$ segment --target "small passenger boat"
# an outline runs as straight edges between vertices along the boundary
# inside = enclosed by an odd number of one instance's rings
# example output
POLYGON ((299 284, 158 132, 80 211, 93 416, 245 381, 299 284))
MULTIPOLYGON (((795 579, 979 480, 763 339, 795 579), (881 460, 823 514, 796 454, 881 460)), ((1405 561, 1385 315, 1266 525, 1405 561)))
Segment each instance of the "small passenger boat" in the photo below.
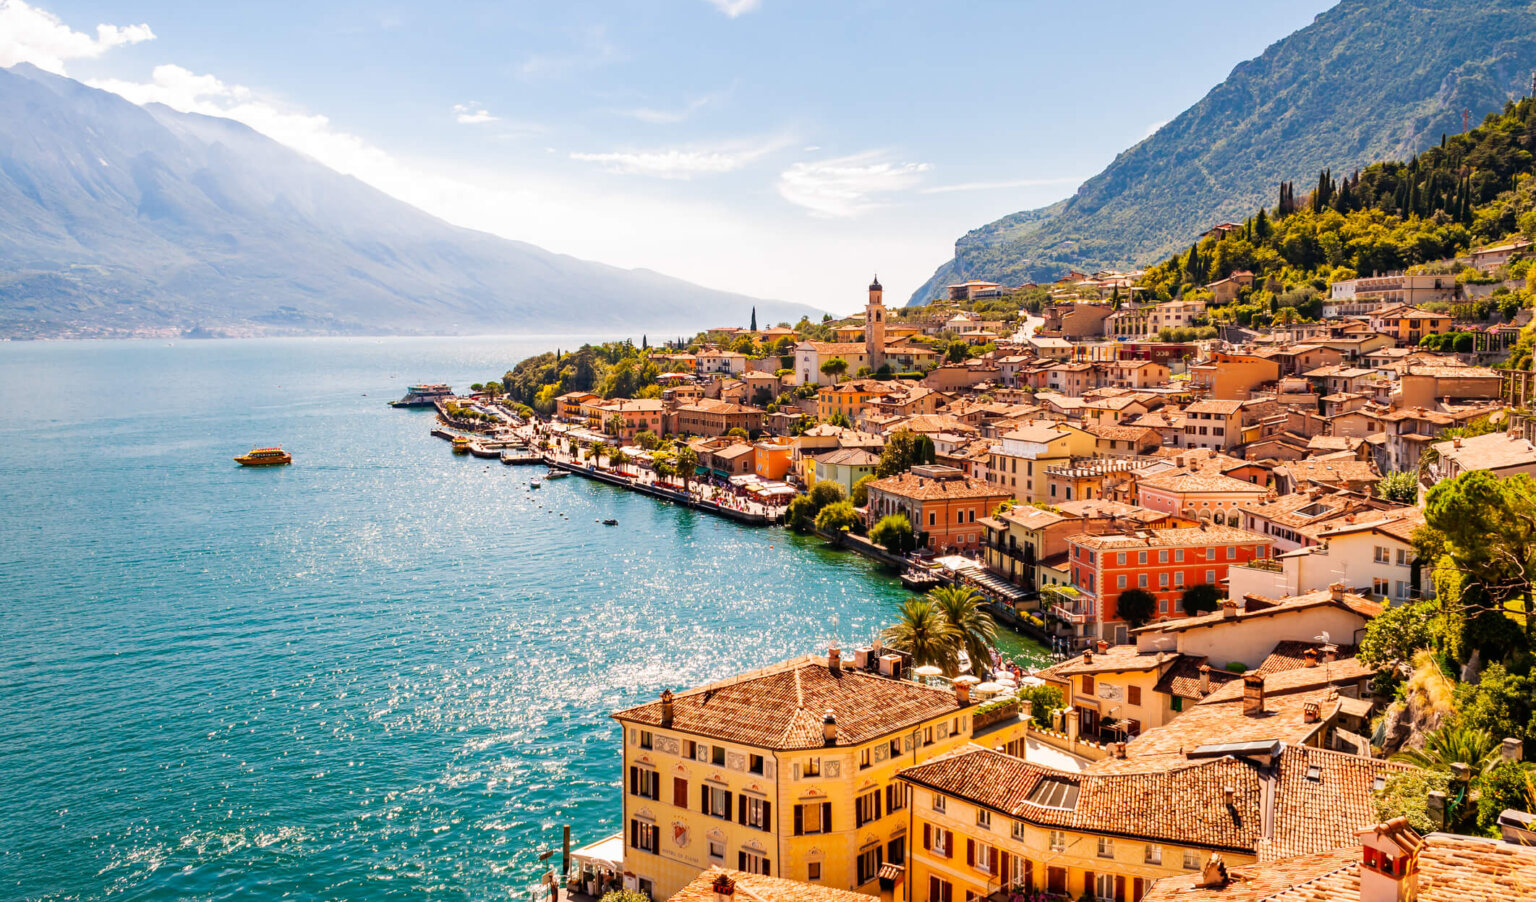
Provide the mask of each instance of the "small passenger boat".
POLYGON ((565 478, 569 475, 566 471, 560 470, 551 470, 544 475, 545 480, 561 479, 565 478))
POLYGON ((541 484, 538 479, 534 479, 530 481, 529 486, 530 490, 537 489, 541 488, 541 484))
POLYGON ((465 455, 469 453, 471 449, 471 439, 466 436, 459 435, 453 438, 452 443, 452 453, 459 455, 465 455))
POLYGON ((618 526, 618 520, 611 518, 602 520, 603 525, 608 526, 618 526))
POLYGON ((244 455, 232 458, 242 466, 251 467, 259 467, 289 465, 292 461, 291 454, 280 447, 272 447, 268 448, 256 448, 244 455))

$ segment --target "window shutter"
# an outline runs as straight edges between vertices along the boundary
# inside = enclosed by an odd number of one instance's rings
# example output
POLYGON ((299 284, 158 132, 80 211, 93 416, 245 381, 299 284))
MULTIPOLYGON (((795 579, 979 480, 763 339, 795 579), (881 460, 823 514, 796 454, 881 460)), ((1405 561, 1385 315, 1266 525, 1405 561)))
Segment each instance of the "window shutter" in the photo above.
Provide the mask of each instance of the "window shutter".
POLYGON ((1116 875, 1114 879, 1114 893, 1116 902, 1126 902, 1125 894, 1126 886, 1126 881, 1124 876, 1120 875, 1116 875))
POLYGON ((763 804, 763 813, 761 830, 770 831, 773 829, 772 810, 772 803, 765 801, 763 804))
POLYGON ((747 797, 743 794, 737 796, 738 808, 738 823, 744 826, 747 824, 747 797))
POLYGON ((1096 876, 1094 871, 1084 871, 1084 894, 1090 897, 1096 897, 1096 876))
POLYGON ((803 805, 796 804, 793 808, 793 835, 798 836, 803 835, 803 805))
POLYGON ((768 858, 763 858, 762 861, 763 868, 762 873, 765 876, 771 876, 771 862, 768 858))
POLYGON ((949 830, 945 830, 945 858, 951 858, 954 854, 954 844, 953 833, 949 830))
POLYGON ((675 807, 686 809, 687 805, 687 780, 683 778, 674 778, 674 796, 673 803, 675 807))
POLYGON ((922 846, 925 851, 930 851, 932 847, 932 829, 930 824, 923 823, 922 846))
POLYGON ((630 825, 630 844, 631 848, 639 849, 639 825, 637 820, 631 820, 630 825))
POLYGON ((975 862, 975 844, 973 839, 967 837, 966 850, 966 862, 967 866, 974 866, 975 862))
POLYGON ((746 853, 743 851, 738 851, 738 871, 746 871, 747 866, 746 857, 746 853))
POLYGON ((629 790, 632 795, 638 795, 638 769, 632 765, 629 769, 629 790))
POLYGON ((701 785, 701 812, 707 814, 709 813, 709 787, 705 785, 701 785))
POLYGON ((997 858, 997 863, 998 867, 995 870, 1001 884, 1006 885, 1011 882, 1011 876, 1009 869, 1012 860, 1007 852, 999 852, 997 858))
POLYGON ((724 806, 725 819, 729 820, 733 809, 732 800, 732 793, 725 791, 724 806))
POLYGON ((1140 877, 1135 877, 1133 887, 1133 896, 1134 902, 1139 902, 1143 896, 1145 891, 1145 883, 1144 879, 1140 877))
POLYGON ((989 862, 989 871, 995 875, 1000 875, 999 866, 999 852, 996 846, 990 847, 989 862))
POLYGON ((831 823, 831 805, 829 801, 822 804, 822 816, 821 833, 827 833, 832 832, 831 823))
MULTIPOLYGON (((876 820, 883 816, 881 808, 881 798, 878 793, 874 795, 874 816, 876 820)), ((893 787, 887 787, 887 790, 891 789, 893 787)))

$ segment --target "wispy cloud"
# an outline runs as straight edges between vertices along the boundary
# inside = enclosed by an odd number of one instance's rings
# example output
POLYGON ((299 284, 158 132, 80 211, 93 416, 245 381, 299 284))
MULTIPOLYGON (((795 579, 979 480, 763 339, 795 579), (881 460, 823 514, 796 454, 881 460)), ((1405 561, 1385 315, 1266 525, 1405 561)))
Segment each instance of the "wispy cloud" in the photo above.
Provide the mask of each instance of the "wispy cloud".
POLYGON ((700 111, 719 102, 724 97, 726 92, 715 92, 692 99, 680 108, 666 109, 651 107, 641 107, 616 110, 617 114, 649 124, 675 124, 685 121, 700 111))
POLYGON ((600 67, 623 58, 620 49, 608 39, 606 29, 601 26, 594 26, 584 30, 579 36, 575 47, 569 51, 532 54, 526 58, 518 69, 526 78, 551 78, 600 67))
POLYGON ((730 18, 735 18, 758 9, 761 4, 761 0, 708 0, 709 3, 730 18))
POLYGON ((742 143, 709 147, 686 147, 631 151, 593 152, 573 152, 570 159, 597 164, 609 172, 673 179, 688 179, 698 175, 715 175, 739 170, 782 148, 786 143, 782 138, 751 145, 742 143))
POLYGON ((0 67, 8 67, 25 62, 57 74, 65 74, 65 65, 69 60, 95 58, 115 47, 154 40, 155 36, 147 24, 120 26, 98 23, 95 36, 73 30, 53 14, 29 5, 21 0, 0 0, 0 67))
POLYGON ((934 186, 920 189, 920 194, 938 194, 975 191, 1002 190, 1060 185, 1073 185, 1081 183, 1084 179, 1080 177, 1061 177, 971 182, 934 186))
POLYGON ((498 117, 492 115, 482 106, 474 102, 464 104, 456 104, 452 107, 452 111, 455 115, 456 121, 461 124, 479 124, 497 121, 498 117))
POLYGON ((778 192, 785 200, 809 210, 814 215, 832 218, 849 218, 884 205, 881 196, 911 189, 931 166, 926 163, 892 161, 884 151, 869 151, 823 161, 795 163, 781 174, 777 186, 778 192))

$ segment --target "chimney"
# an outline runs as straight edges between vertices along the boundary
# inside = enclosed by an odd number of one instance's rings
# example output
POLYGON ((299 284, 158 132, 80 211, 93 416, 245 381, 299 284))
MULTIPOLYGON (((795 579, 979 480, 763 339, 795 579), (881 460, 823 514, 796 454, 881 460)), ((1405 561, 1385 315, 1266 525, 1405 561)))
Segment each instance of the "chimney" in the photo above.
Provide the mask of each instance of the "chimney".
POLYGON ((1315 702, 1306 702, 1303 707, 1304 723, 1316 723, 1320 718, 1320 706, 1315 702))
POLYGON ((1027 722, 1031 721, 1033 716, 1033 700, 1030 698, 1023 698, 1021 701, 1021 719, 1027 722))
POLYGON ((1329 585, 1330 599, 1336 602, 1342 601, 1345 593, 1345 588, 1343 582, 1334 582, 1329 585))
POLYGON ((1123 760, 1127 757, 1126 748, 1127 744, 1124 742, 1116 742, 1111 744, 1111 751, 1114 758, 1123 760))
POLYGON ((834 645, 829 647, 827 658, 827 665, 830 672, 837 675, 841 672, 840 655, 840 650, 838 646, 834 645))
POLYGON ((1105 640, 1100 640, 1096 643, 1097 651, 1102 654, 1108 651, 1108 644, 1105 640))
POLYGON ((727 874, 722 872, 716 875, 712 883, 713 902, 733 902, 735 887, 735 881, 727 874))
POLYGON ((1407 822, 1404 816, 1356 831, 1362 847, 1359 868, 1359 902, 1415 902, 1418 889, 1418 856, 1424 840, 1407 822))
POLYGON ((1428 795, 1426 806, 1426 811, 1433 825, 1439 828, 1444 828, 1446 820, 1447 794, 1442 790, 1433 790, 1428 795))
POLYGON ((1232 807, 1235 802, 1236 788, 1230 785, 1223 786, 1223 804, 1228 807, 1232 807))
POLYGON ((1225 620, 1235 619, 1238 614, 1238 606, 1235 600, 1227 599, 1222 601, 1222 618, 1225 620))
POLYGON ((1313 648, 1307 648, 1303 655, 1306 667, 1316 667, 1318 655, 1317 650, 1313 648))
POLYGON ((1199 691, 1202 696, 1209 694, 1211 690, 1210 681, 1210 675, 1211 667, 1207 664, 1202 664, 1199 668, 1199 691))
POLYGON ((1459 437, 1455 437, 1453 440, 1453 447, 1457 449, 1462 448, 1462 439, 1459 437))
POLYGON ((1202 888, 1220 888, 1226 886, 1229 880, 1226 867, 1220 855, 1213 853, 1202 869, 1201 879, 1198 885, 1202 888))
POLYGON ((1264 677, 1257 673, 1249 673, 1244 675, 1243 712, 1245 716, 1254 717, 1264 715, 1264 677))
POLYGON ((824 743, 827 745, 835 745, 837 737, 837 726, 834 711, 830 708, 826 710, 823 722, 823 731, 824 743))
POLYGON ((674 696, 672 690, 668 689, 662 692, 660 698, 661 707, 660 718, 660 725, 664 728, 671 728, 674 717, 674 696))
POLYGON ((1502 741, 1500 750, 1503 758, 1512 761, 1520 761, 1523 757, 1523 746, 1520 739, 1512 737, 1508 737, 1502 741))
POLYGON ((1325 663, 1332 663, 1337 659, 1338 647, 1332 644, 1329 644, 1322 647, 1323 659, 1325 663))
POLYGON ((1093 661, 1093 651, 1091 647, 1084 650, 1083 655, 1083 662, 1090 665, 1093 661))
POLYGON ((956 702, 962 706, 970 704, 970 685, 966 682, 955 682, 954 686, 956 702))

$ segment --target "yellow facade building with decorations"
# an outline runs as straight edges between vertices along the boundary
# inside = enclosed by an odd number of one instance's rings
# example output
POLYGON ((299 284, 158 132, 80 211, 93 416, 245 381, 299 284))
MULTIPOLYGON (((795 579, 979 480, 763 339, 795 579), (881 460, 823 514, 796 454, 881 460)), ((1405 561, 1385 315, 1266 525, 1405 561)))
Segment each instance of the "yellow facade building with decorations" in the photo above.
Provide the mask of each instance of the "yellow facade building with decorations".
POLYGON ((680 693, 614 714, 623 727, 625 882, 657 899, 667 899, 709 867, 723 867, 878 895, 890 898, 901 883, 911 847, 905 785, 896 780, 897 772, 954 750, 981 737, 990 746, 1021 745, 1025 725, 1016 715, 975 729, 977 706, 970 703, 965 688, 933 688, 905 677, 905 658, 871 647, 845 657, 834 648, 826 657, 807 656, 680 693))

